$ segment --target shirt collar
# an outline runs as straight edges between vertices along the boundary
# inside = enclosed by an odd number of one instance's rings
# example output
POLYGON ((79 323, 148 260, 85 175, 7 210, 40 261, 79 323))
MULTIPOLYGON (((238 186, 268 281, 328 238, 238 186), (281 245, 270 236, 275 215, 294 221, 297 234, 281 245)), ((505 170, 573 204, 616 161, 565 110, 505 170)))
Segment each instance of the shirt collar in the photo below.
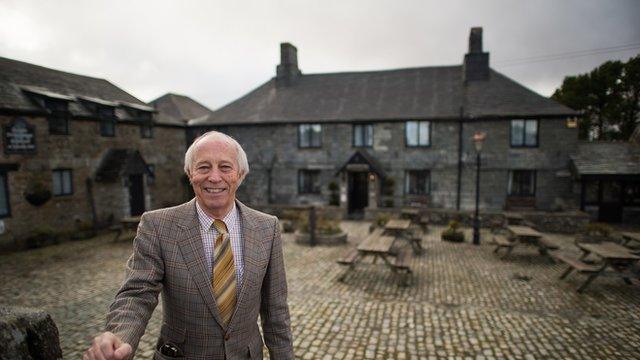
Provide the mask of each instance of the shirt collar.
MULTIPOLYGON (((200 206, 196 199, 196 207, 199 220, 201 226, 203 230, 215 229, 211 227, 214 219, 209 216, 200 206)), ((234 200, 232 208, 221 220, 224 222, 228 229, 233 225, 238 217, 238 213, 236 205, 234 200)))

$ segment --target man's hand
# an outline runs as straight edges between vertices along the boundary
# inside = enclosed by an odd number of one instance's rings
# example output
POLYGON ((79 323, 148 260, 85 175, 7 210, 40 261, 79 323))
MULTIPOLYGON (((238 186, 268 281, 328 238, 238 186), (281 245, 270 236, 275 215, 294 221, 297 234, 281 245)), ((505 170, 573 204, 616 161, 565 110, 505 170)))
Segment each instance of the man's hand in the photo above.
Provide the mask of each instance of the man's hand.
POLYGON ((122 342, 122 340, 111 332, 106 332, 94 338, 92 345, 83 355, 83 360, 121 360, 128 359, 132 354, 132 348, 130 344, 122 342))

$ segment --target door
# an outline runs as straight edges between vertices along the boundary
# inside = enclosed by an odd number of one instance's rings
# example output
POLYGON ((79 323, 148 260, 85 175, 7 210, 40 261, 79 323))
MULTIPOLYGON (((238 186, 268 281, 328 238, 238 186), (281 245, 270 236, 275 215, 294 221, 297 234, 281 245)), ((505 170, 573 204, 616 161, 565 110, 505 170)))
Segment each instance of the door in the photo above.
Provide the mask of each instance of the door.
POLYGON ((622 184, 620 181, 610 180, 605 180, 601 182, 602 197, 599 208, 599 221, 606 222, 620 222, 622 219, 622 212, 623 208, 622 199, 622 184))
POLYGON ((348 211, 350 215, 359 215, 364 213, 364 208, 368 206, 368 172, 348 172, 348 211))
POLYGON ((131 216, 137 216, 142 215, 145 209, 144 202, 144 194, 143 175, 141 174, 129 175, 129 200, 130 206, 131 216))

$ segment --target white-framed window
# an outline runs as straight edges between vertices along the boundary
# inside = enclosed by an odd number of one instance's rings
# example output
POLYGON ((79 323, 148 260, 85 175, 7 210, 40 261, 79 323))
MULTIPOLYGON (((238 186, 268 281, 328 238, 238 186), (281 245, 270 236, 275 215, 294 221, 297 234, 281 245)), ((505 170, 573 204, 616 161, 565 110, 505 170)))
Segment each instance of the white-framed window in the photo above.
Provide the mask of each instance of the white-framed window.
POLYGON ((321 124, 300 124, 298 129, 299 147, 302 148, 314 148, 322 146, 322 129, 321 124))
POLYGON ((321 194, 320 183, 320 170, 309 170, 303 169, 298 171, 298 194, 321 194))
POLYGON ((62 196, 69 195, 73 194, 73 181, 72 170, 68 169, 57 169, 52 171, 53 195, 56 196, 62 196))
POLYGON ((515 120, 511 120, 510 135, 510 141, 512 147, 538 147, 538 120, 532 119, 525 120, 523 119, 517 119, 515 120))
POLYGON ((536 180, 536 170, 509 170, 508 193, 509 196, 527 197, 531 197, 535 196, 536 180))
POLYGON ((430 192, 430 170, 407 170, 405 173, 405 193, 408 195, 428 195, 430 192))
POLYGON ((353 124, 353 147, 373 147, 373 124, 353 124))
POLYGON ((430 146, 431 133, 431 125, 430 121, 406 121, 406 147, 425 147, 430 146))

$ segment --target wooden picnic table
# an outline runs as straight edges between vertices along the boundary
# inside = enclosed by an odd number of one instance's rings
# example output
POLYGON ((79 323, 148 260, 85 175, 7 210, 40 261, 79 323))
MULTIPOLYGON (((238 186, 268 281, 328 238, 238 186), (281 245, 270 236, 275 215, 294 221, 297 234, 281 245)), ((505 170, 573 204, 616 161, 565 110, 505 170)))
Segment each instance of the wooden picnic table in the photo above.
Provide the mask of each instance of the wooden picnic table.
POLYGON ((401 209, 401 216, 406 219, 408 219, 412 222, 416 224, 419 224, 420 218, 420 214, 421 212, 419 208, 411 207, 406 207, 401 209))
POLYGON ((523 223, 524 222, 524 218, 521 214, 514 212, 504 212, 504 215, 507 221, 508 226, 509 225, 519 225, 523 223))
POLYGON ((632 242, 636 242, 640 245, 640 233, 638 232, 623 232, 621 233, 623 240, 623 245, 627 246, 628 244, 632 242))
POLYGON ((400 285, 407 285, 409 275, 412 271, 408 265, 406 252, 395 253, 392 248, 396 238, 393 236, 385 235, 382 229, 377 229, 363 240, 356 248, 357 255, 352 252, 348 254, 337 262, 342 265, 349 265, 348 270, 339 278, 343 281, 347 274, 354 269, 356 264, 366 257, 373 256, 373 263, 375 264, 377 259, 381 259, 385 265, 389 267, 394 274, 402 275, 400 278, 400 285))
POLYGON ((417 237, 413 232, 411 220, 403 219, 390 219, 386 224, 384 228, 386 234, 401 238, 409 242, 415 254, 421 254, 423 250, 421 242, 422 231, 418 229, 418 233, 417 237))
MULTIPOLYGON (((601 262, 592 268, 586 281, 578 288, 578 292, 584 291, 590 283, 600 276, 610 276, 621 277, 627 284, 631 284, 631 278, 639 274, 633 274, 632 269, 633 265, 640 259, 640 256, 632 254, 630 250, 621 245, 611 242, 604 242, 602 243, 577 243, 577 246, 584 252, 578 261, 583 261, 588 255, 593 254, 600 258, 601 262), (606 271, 610 269, 614 271, 606 271)), ((575 266, 570 266, 561 278, 565 277, 575 266)))
POLYGON ((129 217, 125 217, 120 220, 120 225, 115 228, 116 232, 116 235, 113 241, 117 241, 122 233, 126 230, 132 230, 136 231, 141 218, 141 216, 127 216, 129 217))
POLYGON ((521 243, 536 246, 541 255, 548 255, 548 250, 553 249, 558 249, 557 245, 551 243, 543 239, 543 234, 530 227, 522 225, 508 225, 506 228, 511 235, 512 240, 504 239, 496 241, 497 245, 496 252, 502 247, 507 247, 508 251, 506 255, 510 254, 516 243, 521 243))

